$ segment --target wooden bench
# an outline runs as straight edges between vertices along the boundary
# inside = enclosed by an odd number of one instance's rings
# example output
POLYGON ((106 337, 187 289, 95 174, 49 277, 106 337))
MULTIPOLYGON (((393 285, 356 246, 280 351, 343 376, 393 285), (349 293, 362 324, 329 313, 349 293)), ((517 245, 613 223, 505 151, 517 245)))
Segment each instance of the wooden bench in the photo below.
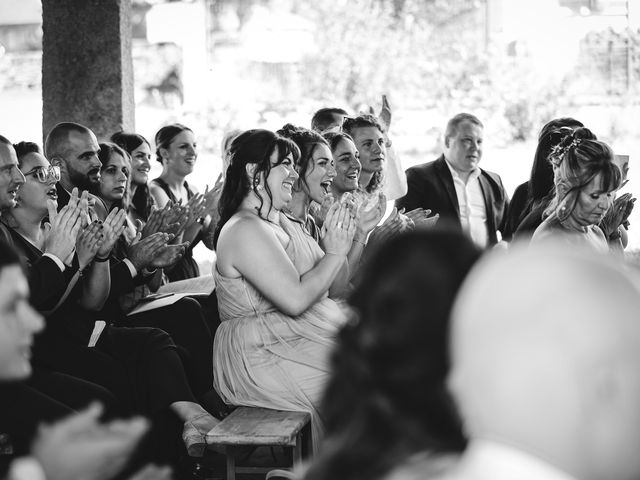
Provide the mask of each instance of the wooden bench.
POLYGON ((266 473, 277 467, 245 466, 236 466, 234 455, 234 450, 241 446, 280 446, 292 448, 294 466, 301 462, 304 445, 307 454, 311 452, 310 415, 308 412, 294 412, 252 407, 238 407, 230 415, 226 417, 207 434, 207 444, 225 446, 227 471, 227 480, 235 480, 236 473, 266 473))

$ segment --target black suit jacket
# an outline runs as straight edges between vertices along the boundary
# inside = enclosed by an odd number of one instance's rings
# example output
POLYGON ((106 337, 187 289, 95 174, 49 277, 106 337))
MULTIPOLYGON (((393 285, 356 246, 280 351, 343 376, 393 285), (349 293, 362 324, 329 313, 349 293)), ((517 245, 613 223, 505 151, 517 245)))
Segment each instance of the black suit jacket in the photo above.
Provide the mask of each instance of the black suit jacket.
MULTIPOLYGON (((440 215, 440 222, 448 223, 458 229, 462 230, 460 219, 458 201, 452 176, 442 154, 437 160, 409 168, 406 172, 408 189, 407 194, 396 201, 396 207, 410 211, 416 208, 430 209, 432 213, 440 215)), ((508 196, 498 175, 481 169, 479 180, 485 203, 487 220, 488 244, 493 245, 497 243, 497 236, 496 231, 504 232, 508 202, 508 196)))
POLYGON ((43 256, 39 250, 21 237, 17 232, 0 222, 0 238, 6 243, 15 248, 27 268, 27 275, 30 291, 30 302, 37 310, 46 311, 54 307, 66 291, 66 287, 78 268, 76 261, 72 267, 67 267, 63 273, 54 260, 47 256, 43 256), (34 254, 35 250, 39 253, 34 254))

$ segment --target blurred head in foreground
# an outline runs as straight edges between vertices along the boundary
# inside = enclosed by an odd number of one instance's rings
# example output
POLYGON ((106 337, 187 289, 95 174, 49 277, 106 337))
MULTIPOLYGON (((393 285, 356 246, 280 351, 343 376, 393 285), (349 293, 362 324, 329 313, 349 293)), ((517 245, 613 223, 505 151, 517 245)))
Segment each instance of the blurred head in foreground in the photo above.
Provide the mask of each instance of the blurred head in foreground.
POLYGON ((3 241, 0 241, 0 382, 8 381, 23 380, 31 374, 30 353, 34 335, 42 329, 44 325, 42 317, 32 308, 28 301, 29 289, 19 258, 14 249, 3 241))
POLYGON ((352 322, 340 333, 332 364, 332 376, 325 393, 322 412, 328 434, 306 479, 370 479, 385 478, 390 471, 400 467, 416 452, 448 452, 462 450, 465 442, 445 386, 448 363, 447 339, 450 310, 458 288, 480 253, 468 238, 457 232, 415 231, 392 239, 380 249, 363 268, 362 282, 357 286, 349 302, 353 310, 352 322))
MULTIPOLYGON (((454 307, 452 318, 452 360, 449 385, 458 405, 470 444, 452 478, 467 478, 474 470, 488 473, 508 455, 511 468, 559 470, 577 479, 627 480, 640 477, 640 325, 637 316, 640 309, 640 296, 630 277, 612 259, 544 242, 528 250, 515 248, 508 253, 497 252, 480 262, 467 278, 454 307)), ((519 478, 517 470, 512 478, 519 478)))

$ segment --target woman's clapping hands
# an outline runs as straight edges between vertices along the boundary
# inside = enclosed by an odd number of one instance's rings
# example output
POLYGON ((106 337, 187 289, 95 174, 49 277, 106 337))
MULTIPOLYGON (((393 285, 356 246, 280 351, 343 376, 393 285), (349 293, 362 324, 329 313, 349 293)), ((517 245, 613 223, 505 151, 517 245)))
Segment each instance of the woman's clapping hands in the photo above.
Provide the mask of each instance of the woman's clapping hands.
POLYGON ((336 202, 330 208, 325 219, 322 229, 322 244, 324 249, 327 254, 343 255, 346 256, 350 249, 357 227, 357 222, 353 214, 353 210, 347 205, 336 202))

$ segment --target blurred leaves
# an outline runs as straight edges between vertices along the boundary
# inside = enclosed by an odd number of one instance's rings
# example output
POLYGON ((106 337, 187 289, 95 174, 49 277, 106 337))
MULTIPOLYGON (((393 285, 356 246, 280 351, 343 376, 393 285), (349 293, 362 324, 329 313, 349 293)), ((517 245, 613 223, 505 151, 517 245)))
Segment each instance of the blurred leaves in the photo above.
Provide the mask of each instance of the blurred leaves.
POLYGON ((491 50, 485 38, 485 3, 477 0, 337 0, 333 2, 317 2, 313 0, 299 0, 296 11, 316 23, 315 39, 319 49, 304 60, 302 70, 304 94, 307 98, 315 98, 329 105, 345 104, 356 110, 363 104, 374 104, 382 93, 391 93, 394 108, 436 111, 443 119, 460 111, 472 111, 485 120, 492 117, 502 131, 508 133, 505 141, 526 139, 534 127, 540 124, 538 117, 553 109, 556 96, 548 96, 548 87, 536 84, 524 61, 509 57, 506 51, 491 50))

